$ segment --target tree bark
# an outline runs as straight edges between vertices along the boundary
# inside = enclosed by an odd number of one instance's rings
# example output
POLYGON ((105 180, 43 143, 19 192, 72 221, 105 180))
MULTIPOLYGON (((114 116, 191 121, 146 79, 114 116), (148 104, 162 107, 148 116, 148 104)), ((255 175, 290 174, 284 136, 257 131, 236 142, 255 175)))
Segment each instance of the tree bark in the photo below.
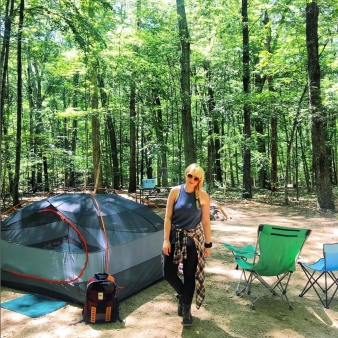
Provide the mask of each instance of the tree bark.
POLYGON ((42 143, 43 143, 41 135, 44 131, 44 128, 42 116, 42 104, 44 99, 42 93, 42 74, 37 60, 32 59, 29 45, 27 51, 27 71, 28 93, 28 99, 30 111, 30 133, 35 136, 30 141, 30 146, 34 157, 32 161, 34 164, 30 167, 32 168, 31 175, 31 186, 33 192, 42 191, 43 189, 42 180, 43 176, 42 172, 43 164, 42 143))
POLYGON ((19 8, 19 21, 18 32, 17 55, 17 120, 16 143, 15 168, 14 182, 13 199, 13 205, 19 204, 19 183, 20 175, 21 153, 21 147, 22 125, 22 34, 24 18, 24 12, 25 4, 24 0, 21 0, 19 8))
POLYGON ((5 93, 5 84, 8 71, 8 62, 9 58, 10 40, 13 14, 14 10, 14 0, 6 0, 6 12, 4 28, 3 40, 0 57, 0 116, 0 145, 1 147, 2 136, 3 114, 4 103, 5 93))
MULTIPOLYGON (((7 121, 4 120, 4 112, 3 112, 5 101, 5 85, 8 72, 8 65, 10 45, 11 30, 12 26, 12 21, 14 9, 14 0, 6 0, 6 9, 4 29, 3 42, 0 57, 0 149, 2 149, 2 130, 6 136, 8 132, 7 121)), ((5 181, 4 176, 4 172, 6 169, 3 170, 2 166, 2 162, 7 163, 8 176, 9 184, 9 192, 13 194, 14 186, 14 181, 12 167, 9 160, 9 144, 10 143, 6 142, 3 160, 5 159, 5 161, 0 161, 0 170, 2 178, 1 196, 4 192, 5 181)))
POLYGON ((270 120, 270 136, 271 140, 270 145, 270 188, 272 192, 276 192, 277 190, 278 178, 278 167, 277 163, 278 155, 278 126, 277 117, 275 112, 273 112, 271 117, 270 120))
POLYGON ((94 63, 92 66, 91 75, 92 95, 91 99, 92 117, 92 148, 93 156, 94 178, 94 192, 97 193, 103 192, 99 189, 103 187, 103 180, 101 158, 100 133, 100 123, 98 113, 98 96, 97 73, 97 67, 94 63))
POLYGON ((45 184, 44 189, 45 192, 49 192, 50 191, 49 184, 48 166, 47 161, 47 157, 45 156, 43 156, 43 166, 44 176, 44 180, 45 184))
POLYGON ((101 97, 102 107, 107 110, 106 115, 106 120, 108 131, 110 150, 111 148, 112 171, 113 175, 112 181, 114 189, 119 190, 120 188, 121 182, 119 168, 118 154, 115 127, 108 105, 108 96, 104 88, 105 86, 103 77, 100 73, 99 77, 100 97, 101 97))
POLYGON ((136 136, 136 126, 135 122, 136 116, 136 87, 135 83, 133 79, 131 79, 130 98, 129 106, 130 116, 130 147, 129 170, 129 182, 128 193, 132 193, 136 192, 136 136))
MULTIPOLYGON (((72 120, 71 142, 71 152, 70 169, 70 173, 69 186, 72 187, 76 187, 76 178, 77 176, 75 172, 75 160, 77 140, 77 134, 78 128, 77 117, 73 117, 72 120)), ((79 77, 79 73, 75 73, 73 76, 73 85, 74 89, 73 96, 73 100, 72 105, 75 110, 78 106, 78 91, 79 77)))
MULTIPOLYGON (((210 139, 211 145, 211 150, 212 154, 211 157, 212 161, 209 169, 212 173, 211 174, 213 175, 212 180, 208 182, 211 187, 214 187, 214 179, 221 184, 223 181, 221 167, 221 163, 220 150, 221 146, 220 139, 220 129, 219 124, 220 118, 219 113, 215 111, 216 103, 215 104, 214 92, 211 83, 212 79, 210 66, 210 62, 206 60, 204 68, 206 70, 206 74, 208 86, 208 113, 210 120, 210 127, 211 134, 217 136, 213 139, 210 139)), ((208 156, 209 159, 209 153, 208 156)))
POLYGON ((159 160, 158 162, 159 166, 157 178, 157 184, 160 186, 168 186, 168 182, 167 159, 167 146, 165 145, 164 136, 163 116, 161 105, 161 101, 159 95, 156 94, 156 88, 153 91, 155 98, 156 120, 156 124, 155 128, 159 147, 159 160))
MULTIPOLYGON (((243 132, 244 136, 243 155, 243 190, 242 197, 248 199, 252 198, 252 190, 251 167, 251 148, 250 144, 251 134, 251 112, 249 104, 246 101, 243 108, 244 116, 244 128, 243 132)), ((249 87, 250 81, 249 58, 249 36, 248 19, 248 15, 247 10, 248 4, 247 0, 242 0, 242 15, 243 49, 243 92, 247 95, 250 91, 249 87)))
MULTIPOLYGON (((135 69, 134 69, 131 76, 130 85, 129 113, 130 115, 130 147, 129 170, 129 181, 128 192, 132 193, 136 192, 137 180, 136 157, 136 84, 135 80, 137 76, 135 69)), ((138 31, 141 23, 140 20, 141 13, 140 15, 141 9, 141 1, 137 0, 136 7, 137 5, 137 16, 136 21, 137 29, 138 31)), ((133 50, 135 55, 139 54, 138 53, 138 46, 134 44, 133 50)))
POLYGON ((182 126, 184 146, 185 165, 186 167, 192 163, 196 162, 196 152, 193 132, 193 128, 191 112, 191 99, 190 76, 190 38, 187 21, 185 10, 185 5, 184 0, 176 0, 178 18, 179 34, 181 49, 180 63, 181 69, 181 74, 180 78, 182 107, 181 109, 182 119, 182 126))
POLYGON ((312 145, 312 151, 313 169, 315 177, 315 182, 317 198, 317 205, 319 209, 335 209, 334 200, 330 178, 329 163, 326 149, 325 130, 325 116, 322 105, 321 98, 321 91, 320 70, 318 48, 318 23, 319 9, 316 2, 311 2, 306 7, 306 36, 308 60, 308 74, 309 96, 309 103, 312 125, 311 129, 312 145))

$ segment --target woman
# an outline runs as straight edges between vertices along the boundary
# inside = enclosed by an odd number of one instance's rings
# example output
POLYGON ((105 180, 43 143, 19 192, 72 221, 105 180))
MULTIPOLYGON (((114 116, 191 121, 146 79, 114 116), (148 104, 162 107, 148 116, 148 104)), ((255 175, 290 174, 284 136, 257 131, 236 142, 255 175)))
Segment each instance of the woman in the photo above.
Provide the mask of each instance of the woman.
POLYGON ((204 266, 205 258, 210 257, 211 250, 210 205, 209 195, 202 188, 204 180, 204 171, 198 164, 192 164, 185 169, 185 184, 172 188, 168 197, 164 225, 164 237, 163 246, 164 260, 163 264, 164 270, 164 277, 177 293, 178 305, 178 315, 183 316, 182 326, 192 326, 191 305, 195 289, 196 287, 196 305, 198 310, 204 298, 204 266), (183 281, 178 275, 178 264, 183 261, 183 281))

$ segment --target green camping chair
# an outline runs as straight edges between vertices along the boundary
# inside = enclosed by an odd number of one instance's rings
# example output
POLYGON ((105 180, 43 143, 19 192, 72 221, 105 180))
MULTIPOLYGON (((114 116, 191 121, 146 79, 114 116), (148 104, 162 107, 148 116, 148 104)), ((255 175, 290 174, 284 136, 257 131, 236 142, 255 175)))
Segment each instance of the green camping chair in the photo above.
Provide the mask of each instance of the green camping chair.
MULTIPOLYGON (((241 250, 235 247, 229 248, 233 253, 235 262, 242 269, 242 273, 236 289, 236 295, 240 296, 246 291, 249 296, 251 293, 251 284, 256 279, 262 283, 273 295, 278 295, 288 304, 290 309, 292 309, 286 294, 288 285, 292 274, 296 267, 296 260, 306 240, 310 234, 311 230, 296 228, 283 227, 275 225, 260 224, 258 228, 257 241, 255 251, 249 246, 243 247, 245 255, 241 255, 241 250), (277 278, 273 284, 269 284, 263 277, 275 277, 277 278)), ((261 296, 261 295, 252 301, 251 305, 254 310, 254 304, 261 296)))

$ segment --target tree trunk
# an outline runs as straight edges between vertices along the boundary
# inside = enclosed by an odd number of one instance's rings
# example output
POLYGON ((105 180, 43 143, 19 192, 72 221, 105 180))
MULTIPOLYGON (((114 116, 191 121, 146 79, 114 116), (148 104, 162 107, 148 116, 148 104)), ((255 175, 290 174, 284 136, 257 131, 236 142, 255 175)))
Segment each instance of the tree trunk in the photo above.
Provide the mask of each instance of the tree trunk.
POLYGON ((129 108, 130 112, 130 147, 129 170, 129 182, 128 193, 132 193, 136 192, 136 136, 136 126, 135 122, 136 116, 136 91, 135 84, 133 79, 131 79, 130 98, 130 104, 129 108))
POLYGON ((205 175, 205 179, 208 184, 208 186, 213 187, 215 186, 215 181, 214 183, 215 178, 213 174, 214 174, 215 153, 215 146, 214 141, 212 136, 213 132, 213 128, 211 118, 209 114, 207 111, 209 120, 208 123, 208 131, 207 152, 207 166, 205 175))
MULTIPOLYGON (((277 116, 275 111, 272 111, 270 118, 270 180, 263 185, 274 193, 277 189, 278 179, 278 164, 277 166, 278 160, 278 121, 277 116)), ((269 18, 267 10, 266 12, 265 10, 263 22, 265 26, 265 50, 269 53, 271 53, 271 27, 269 18)), ((275 92, 273 85, 273 76, 270 74, 267 75, 268 88, 269 92, 275 92)))
POLYGON ((301 124, 299 124, 297 130, 298 128, 298 131, 300 142, 301 153, 302 163, 307 191, 308 192, 310 193, 312 191, 311 186, 311 177, 307 159, 306 152, 306 148, 303 143, 303 138, 302 128, 301 124))
POLYGON ((109 112, 106 119, 109 133, 109 135, 111 152, 113 167, 113 188, 119 190, 121 187, 122 182, 121 181, 121 177, 119 169, 118 153, 116 135, 114 122, 109 112))
POLYGON ((42 165, 43 159, 42 151, 43 145, 43 138, 41 137, 44 131, 44 126, 42 116, 43 99, 42 90, 42 75, 38 73, 39 66, 37 60, 33 58, 34 67, 36 71, 36 98, 35 96, 36 102, 36 133, 37 137, 35 137, 35 147, 34 151, 36 158, 37 164, 36 169, 37 167, 36 174, 36 184, 34 188, 35 191, 42 191, 43 189, 42 181, 43 175, 42 170, 43 172, 43 163, 42 165))
MULTIPOLYGON (((36 110, 33 97, 34 97, 33 82, 33 77, 34 79, 32 68, 31 58, 30 53, 30 46, 28 46, 27 49, 27 88, 28 92, 29 114, 29 129, 30 135, 34 135, 35 134, 34 127, 34 111, 36 110)), ((32 191, 36 190, 35 189, 36 183, 36 168, 35 159, 33 159, 33 163, 31 166, 31 172, 30 183, 32 191)), ((36 149, 34 148, 35 146, 34 137, 30 137, 29 140, 29 145, 31 150, 36 149)))
POLYGON ((17 120, 16 143, 15 166, 14 184, 13 197, 13 205, 19 204, 19 183, 20 175, 21 153, 21 146, 22 124, 22 33, 24 17, 24 11, 25 5, 24 0, 20 0, 19 15, 18 37, 17 52, 17 120))
POLYGON ((212 176, 212 180, 208 182, 211 187, 214 187, 214 179, 222 185, 223 180, 222 177, 220 151, 220 147, 221 149, 219 134, 220 136, 220 129, 219 124, 220 118, 219 113, 215 111, 215 106, 216 106, 215 102, 214 93, 213 89, 211 85, 212 77, 211 75, 210 62, 208 61, 204 63, 205 67, 208 86, 208 115, 210 118, 211 123, 210 128, 211 134, 216 135, 215 139, 210 140, 211 142, 211 149, 212 153, 211 157, 212 161, 210 168, 212 176))
POLYGON ((111 151, 112 169, 113 176, 112 181, 114 189, 119 190, 120 188, 121 182, 119 170, 118 152, 117 147, 117 143, 114 123, 108 107, 108 97, 106 92, 104 88, 104 83, 103 76, 100 74, 99 79, 100 95, 103 108, 106 109, 106 120, 108 131, 109 139, 109 143, 111 151))
POLYGON ((156 114, 156 124, 155 128, 159 147, 159 162, 158 160, 159 167, 159 171, 157 177, 158 180, 157 183, 160 186, 168 186, 168 182, 167 159, 167 149, 166 145, 164 141, 164 131, 162 111, 161 104, 160 96, 156 94, 154 89, 155 100, 156 114))
MULTIPOLYGON (((7 0, 6 3, 6 8, 5 21, 4 28, 3 41, 0 58, 0 149, 2 149, 2 129, 6 136, 8 131, 7 123, 5 123, 3 110, 5 102, 5 85, 8 72, 8 65, 10 45, 10 38, 11 34, 12 22, 14 7, 14 0, 7 0)), ((9 186, 9 192, 13 194, 14 187, 14 183, 12 167, 9 160, 5 160, 9 158, 9 143, 6 141, 4 155, 5 161, 4 161, 0 161, 0 171, 2 174, 3 181, 2 179, 1 195, 3 195, 5 191, 5 181, 4 174, 5 170, 3 170, 2 166, 2 162, 7 163, 9 186)))
POLYGON ((273 193, 277 190, 278 178, 278 167, 277 163, 278 155, 278 126, 277 117, 275 112, 274 111, 270 119, 270 139, 271 137, 270 146, 270 188, 273 193))
POLYGON ((14 7, 14 0, 6 0, 6 12, 4 28, 3 41, 0 57, 0 145, 1 147, 2 136, 3 114, 4 103, 5 93, 5 84, 7 76, 8 70, 9 51, 10 47, 10 38, 11 34, 12 22, 14 7))
POLYGON ((305 87, 299 101, 297 112, 296 116, 294 118, 293 125, 290 132, 290 136, 288 138, 287 136, 288 142, 287 146, 286 159, 285 173, 284 184, 284 192, 285 192, 284 196, 285 204, 288 204, 289 196, 289 191, 288 184, 291 183, 290 177, 291 159, 291 152, 293 144, 294 137, 297 132, 298 126, 299 115, 301 111, 301 107, 303 99, 306 93, 306 88, 308 87, 305 87))
MULTIPOLYGON (((268 182, 267 167, 266 154, 265 131, 265 122, 261 115, 253 118, 253 124, 255 128, 257 135, 257 150, 260 154, 263 160, 261 163, 259 171, 259 176, 258 183, 259 187, 263 189, 268 188, 268 182)), ((263 21, 265 33, 265 50, 270 53, 270 47, 271 33, 268 24, 269 20, 267 11, 264 11, 263 21)), ((258 72, 255 76, 255 91, 258 93, 262 93, 264 85, 267 79, 266 73, 263 75, 258 72)))
POLYGON ((30 133, 35 136, 29 141, 33 156, 32 162, 33 162, 31 174, 31 183, 32 191, 35 192, 43 190, 42 180, 43 176, 42 172, 43 164, 43 160, 42 147, 43 139, 41 135, 44 131, 43 119, 41 114, 43 98, 42 93, 42 76, 39 72, 39 66, 37 61, 31 58, 30 52, 30 48, 28 45, 27 54, 27 64, 28 99, 30 110, 30 133))
POLYGON ((333 209, 335 208, 330 176, 329 166, 325 141, 325 124, 324 126, 325 116, 321 102, 320 75, 320 70, 318 50, 318 21, 319 9, 317 3, 313 2, 306 5, 306 36, 308 59, 308 74, 309 96, 309 103, 312 125, 311 131, 312 141, 312 148, 313 154, 312 158, 313 162, 313 169, 315 177, 315 182, 317 197, 317 205, 319 209, 333 209))
POLYGON ((103 187, 103 180, 101 158, 100 135, 100 125, 98 113, 98 96, 97 73, 97 66, 93 64, 92 67, 91 73, 92 95, 91 99, 92 117, 92 146, 93 156, 94 178, 94 193, 98 193, 103 192, 99 189, 103 187))
MULTIPOLYGON (((68 129, 68 118, 64 118, 62 121, 63 126, 63 130, 62 132, 64 136, 63 139, 63 147, 65 152, 65 156, 61 157, 63 158, 64 176, 64 187, 68 187, 69 186, 70 174, 70 170, 69 166, 70 162, 69 155, 69 148, 68 129)), ((63 108, 65 111, 67 107, 66 100, 64 100, 63 104, 63 108)))
MULTIPOLYGON (((133 70, 132 75, 130 81, 130 95, 129 106, 130 122, 129 120, 130 126, 130 147, 129 170, 129 181, 128 192, 132 193, 136 192, 137 181, 136 158, 136 84, 135 80, 137 76, 136 70, 133 70)), ((137 16, 136 20, 137 28, 138 30, 140 26, 141 1, 137 0, 136 6, 137 8, 137 16)), ((136 56, 138 53, 138 46, 134 44, 133 50, 136 56)))
POLYGON ((330 138, 331 142, 330 143, 329 149, 331 162, 331 174, 332 182, 333 186, 338 184, 337 167, 337 128, 335 127, 337 124, 337 118, 335 112, 330 116, 330 128, 332 131, 330 138))
POLYGON ((44 176, 44 180, 45 184, 44 189, 45 192, 49 192, 50 191, 49 184, 48 167, 47 161, 47 157, 45 156, 43 156, 43 166, 44 176))
MULTIPOLYGON (((70 169, 70 173, 69 186, 72 187, 76 187, 76 182, 75 165, 75 161, 74 161, 76 153, 77 135, 78 128, 77 117, 73 117, 72 119, 71 146, 71 152, 70 169)), ((78 106, 78 91, 79 77, 79 73, 75 73, 73 77, 73 83, 74 89, 72 106, 75 110, 78 106)))
MULTIPOLYGON (((213 137, 214 129, 213 123, 214 117, 213 115, 215 107, 215 103, 212 88, 208 87, 208 92, 207 105, 203 104, 202 106, 205 107, 205 114, 208 120, 208 128, 207 135, 208 133, 207 144, 207 166, 205 175, 205 179, 208 185, 211 189, 215 187, 215 180, 218 180, 215 176, 215 164, 216 156, 215 141, 213 137)), ((204 63, 204 68, 206 75, 206 80, 208 84, 211 82, 210 75, 210 63, 206 61, 204 63)))
POLYGON ((176 0, 178 19, 179 35, 181 46, 181 54, 180 58, 181 74, 180 78, 181 88, 181 94, 182 106, 181 110, 182 116, 182 126, 184 146, 185 165, 186 167, 192 163, 196 162, 196 155, 191 112, 191 100, 190 77, 190 38, 186 16, 184 0, 176 0))
POLYGON ((144 164, 146 160, 145 158, 146 156, 146 151, 144 147, 145 142, 144 123, 145 123, 144 118, 145 117, 141 117, 141 130, 140 141, 141 145, 140 158, 140 164, 139 168, 140 176, 141 183, 144 176, 145 166, 144 164))
MULTIPOLYGON (((251 169, 251 151, 250 147, 251 129, 251 113, 249 104, 245 101, 243 110, 244 114, 244 129, 243 131, 244 135, 243 158, 243 190, 242 197, 248 199, 252 198, 252 192, 251 169)), ((250 72, 249 67, 249 39, 248 16, 247 9, 248 5, 247 0, 242 0, 242 18, 243 40, 243 90, 245 94, 249 93, 250 72)))

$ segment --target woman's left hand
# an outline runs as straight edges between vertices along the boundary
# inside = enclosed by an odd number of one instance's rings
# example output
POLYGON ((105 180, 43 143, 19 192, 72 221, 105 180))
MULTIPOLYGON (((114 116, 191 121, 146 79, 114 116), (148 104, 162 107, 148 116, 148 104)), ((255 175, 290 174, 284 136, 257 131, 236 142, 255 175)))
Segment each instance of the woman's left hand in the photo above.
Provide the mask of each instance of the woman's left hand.
POLYGON ((204 248, 204 256, 205 258, 209 258, 211 253, 211 248, 204 248))

